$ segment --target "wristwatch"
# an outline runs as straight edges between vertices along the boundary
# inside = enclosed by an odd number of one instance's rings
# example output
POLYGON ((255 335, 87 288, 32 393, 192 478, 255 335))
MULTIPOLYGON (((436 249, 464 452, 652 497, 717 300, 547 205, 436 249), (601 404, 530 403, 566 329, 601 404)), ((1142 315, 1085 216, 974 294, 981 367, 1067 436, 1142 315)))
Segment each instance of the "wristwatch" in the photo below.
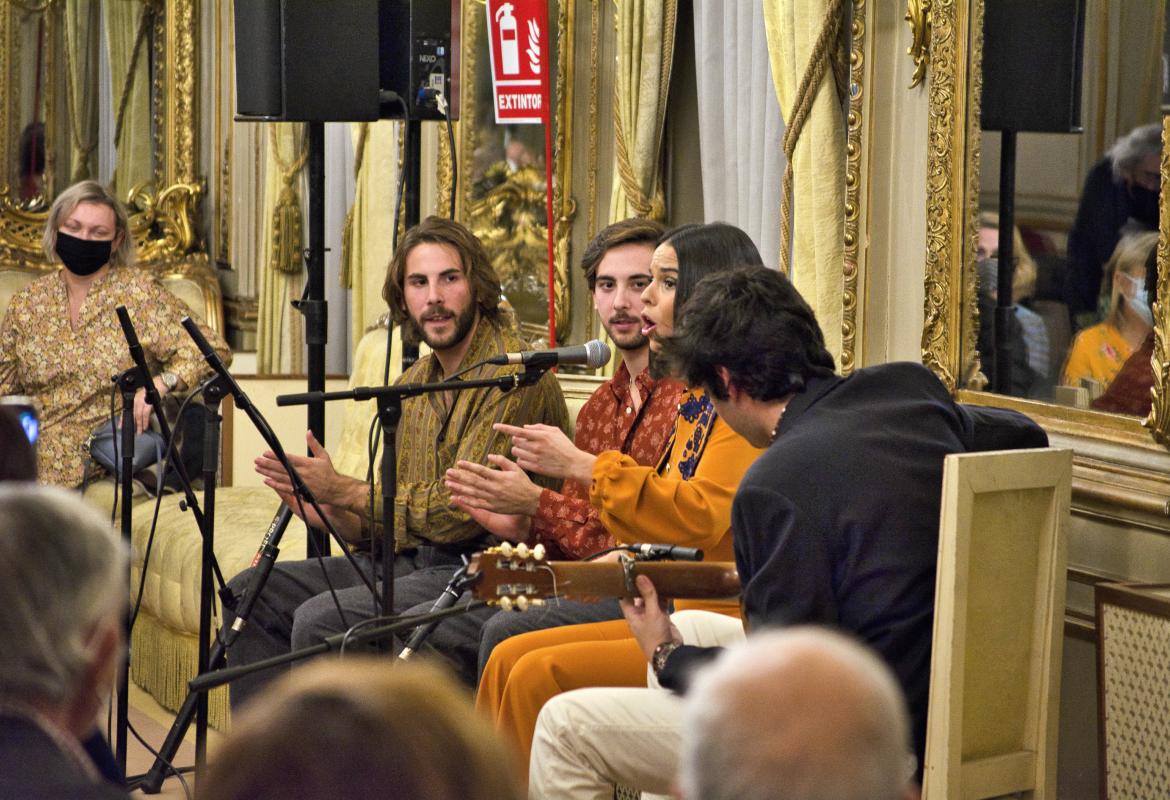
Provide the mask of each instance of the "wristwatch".
POLYGON ((173 392, 178 384, 179 378, 175 373, 168 371, 162 371, 159 376, 164 386, 168 393, 173 392))
POLYGON ((668 640, 658 645, 653 652, 651 659, 651 666, 655 675, 658 675, 665 666, 670 655, 681 646, 681 643, 668 640))

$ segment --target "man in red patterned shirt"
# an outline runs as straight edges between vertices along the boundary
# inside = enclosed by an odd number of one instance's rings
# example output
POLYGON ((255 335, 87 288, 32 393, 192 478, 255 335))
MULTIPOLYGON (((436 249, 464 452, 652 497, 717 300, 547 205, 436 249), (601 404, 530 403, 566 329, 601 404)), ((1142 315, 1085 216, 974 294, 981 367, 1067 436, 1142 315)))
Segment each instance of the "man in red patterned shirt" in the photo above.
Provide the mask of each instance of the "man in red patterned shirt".
MULTIPOLYGON (((650 258, 664 229, 658 222, 635 218, 608 225, 592 239, 582 256, 582 266, 601 324, 618 350, 621 363, 615 375, 595 391, 576 417, 575 446, 593 453, 618 449, 643 465, 656 465, 661 458, 673 429, 682 383, 650 377, 648 339, 641 333, 642 292, 650 282, 650 258)), ((599 521, 597 510, 589 503, 587 487, 567 480, 560 493, 539 487, 507 457, 489 455, 490 466, 462 461, 446 473, 453 503, 468 512, 480 525, 504 540, 543 543, 553 557, 580 559, 612 546, 615 542, 599 521)), ((611 600, 599 603, 561 602, 536 614, 498 614, 493 608, 446 620, 428 637, 427 646, 465 666, 477 662, 480 672, 496 643, 513 635, 541 628, 621 618, 618 602, 611 600)))

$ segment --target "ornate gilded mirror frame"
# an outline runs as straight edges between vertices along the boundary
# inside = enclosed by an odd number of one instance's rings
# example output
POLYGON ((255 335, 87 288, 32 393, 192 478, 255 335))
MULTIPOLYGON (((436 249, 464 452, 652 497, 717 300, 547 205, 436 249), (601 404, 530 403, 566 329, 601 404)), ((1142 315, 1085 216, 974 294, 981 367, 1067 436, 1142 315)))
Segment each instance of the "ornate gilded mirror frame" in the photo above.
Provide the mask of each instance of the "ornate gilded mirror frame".
MULTIPOLYGON (((153 38, 154 62, 153 109, 155 186, 135 186, 125 198, 131 210, 131 230, 138 247, 139 258, 162 275, 179 274, 196 278, 218 297, 218 285, 203 253, 193 252, 198 244, 195 228, 196 206, 203 192, 202 180, 196 175, 197 17, 196 0, 147 0, 155 5, 153 38)), ((48 212, 26 212, 15 202, 11 187, 0 182, 0 262, 36 269, 50 269, 39 245, 48 212)), ((12 60, 21 58, 16 45, 17 3, 0 2, 0 109, 7 113, 13 104, 12 60)), ((0 152, 8 161, 15 143, 12 124, 0 124, 0 152)), ((52 11, 62 5, 61 0, 30 0, 20 5, 52 11)))
MULTIPOLYGON (((927 235, 922 359, 962 401, 1018 409, 1042 424, 1050 432, 1127 446, 1154 447, 1153 441, 1170 445, 1170 301, 1155 305, 1154 403, 1152 412, 1145 420, 986 393, 976 342, 977 325, 975 264, 980 166, 980 116, 983 0, 933 0, 930 11, 927 185, 927 235)), ((1167 186, 1170 164, 1164 147, 1161 167, 1163 184, 1158 287, 1166 292, 1170 259, 1170 226, 1167 186)), ((1164 122, 1164 142, 1169 124, 1164 122)))
MULTIPOLYGON (((481 72, 491 69, 476 48, 476 43, 485 41, 485 0, 463 0, 462 16, 460 120, 457 135, 459 155, 457 217, 468 225, 492 252, 493 244, 507 241, 513 237, 512 231, 503 229, 493 221, 501 204, 512 202, 529 205, 535 213, 535 201, 538 194, 541 237, 546 236, 544 175, 532 168, 516 171, 477 202, 472 199, 472 189, 475 179, 477 131, 473 121, 483 112, 478 106, 474 88, 481 72)), ((550 28, 555 24, 557 54, 555 79, 552 88, 555 120, 553 147, 554 291, 555 327, 558 341, 562 341, 570 329, 571 319, 569 260, 570 234, 577 207, 571 191, 572 159, 572 132, 574 41, 577 3, 572 0, 559 0, 555 20, 550 17, 550 28)), ((539 268, 546 269, 543 259, 539 268)))

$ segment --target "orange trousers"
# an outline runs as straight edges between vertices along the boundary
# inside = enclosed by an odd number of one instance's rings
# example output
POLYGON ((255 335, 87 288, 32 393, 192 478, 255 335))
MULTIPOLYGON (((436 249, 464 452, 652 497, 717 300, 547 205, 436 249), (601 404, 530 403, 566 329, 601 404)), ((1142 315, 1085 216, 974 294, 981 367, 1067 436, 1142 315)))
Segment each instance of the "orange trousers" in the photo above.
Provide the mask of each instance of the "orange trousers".
POLYGON ((519 750, 526 775, 537 717, 544 704, 559 693, 585 687, 646 687, 647 662, 624 620, 564 626, 514 636, 500 643, 493 651, 481 677, 476 699, 477 710, 489 716, 498 730, 510 738, 519 750))

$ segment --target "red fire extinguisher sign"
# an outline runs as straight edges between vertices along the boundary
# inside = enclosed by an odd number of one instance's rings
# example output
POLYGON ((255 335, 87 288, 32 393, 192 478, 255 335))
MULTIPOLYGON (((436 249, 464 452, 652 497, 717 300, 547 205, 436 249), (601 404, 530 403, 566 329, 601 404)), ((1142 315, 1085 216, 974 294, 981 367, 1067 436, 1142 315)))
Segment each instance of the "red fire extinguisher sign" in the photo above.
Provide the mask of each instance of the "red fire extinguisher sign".
POLYGON ((495 119, 497 123, 544 123, 547 119, 549 101, 546 80, 550 51, 547 0, 488 0, 485 4, 495 103, 495 119))

